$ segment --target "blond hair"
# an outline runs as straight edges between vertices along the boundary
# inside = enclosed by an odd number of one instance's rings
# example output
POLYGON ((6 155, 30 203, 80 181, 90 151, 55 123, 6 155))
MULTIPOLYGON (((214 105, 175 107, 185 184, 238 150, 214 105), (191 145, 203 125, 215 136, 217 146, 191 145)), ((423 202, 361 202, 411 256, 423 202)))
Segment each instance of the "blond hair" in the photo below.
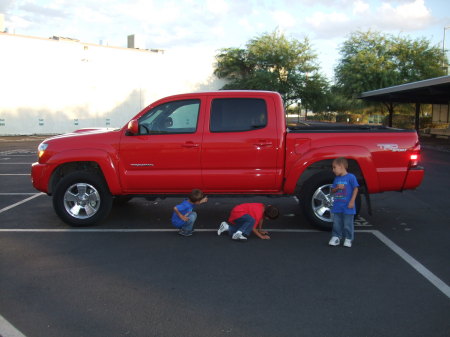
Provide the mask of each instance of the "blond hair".
POLYGON ((348 169, 348 161, 347 159, 343 157, 338 157, 340 158, 337 158, 333 160, 333 164, 340 165, 338 166, 342 166, 346 169, 348 169))

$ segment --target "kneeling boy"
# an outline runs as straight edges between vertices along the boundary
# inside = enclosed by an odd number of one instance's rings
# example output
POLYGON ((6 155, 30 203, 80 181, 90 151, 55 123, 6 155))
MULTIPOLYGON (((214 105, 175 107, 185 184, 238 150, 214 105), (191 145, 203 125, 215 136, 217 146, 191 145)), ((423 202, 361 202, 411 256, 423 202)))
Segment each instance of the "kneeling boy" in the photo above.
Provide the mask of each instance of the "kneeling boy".
POLYGON ((267 232, 262 230, 264 218, 271 219, 276 219, 279 215, 279 210, 275 207, 271 205, 265 205, 261 203, 245 203, 235 206, 232 210, 228 222, 222 222, 218 231, 218 235, 221 235, 223 232, 228 231, 233 240, 242 241, 246 241, 252 232, 261 239, 271 239, 267 232))

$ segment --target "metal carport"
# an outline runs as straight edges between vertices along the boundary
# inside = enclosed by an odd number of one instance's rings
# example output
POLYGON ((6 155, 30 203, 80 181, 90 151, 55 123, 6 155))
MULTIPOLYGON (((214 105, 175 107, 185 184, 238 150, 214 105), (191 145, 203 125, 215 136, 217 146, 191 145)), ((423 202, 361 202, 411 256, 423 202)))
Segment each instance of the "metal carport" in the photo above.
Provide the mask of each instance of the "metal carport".
POLYGON ((388 106, 389 114, 389 126, 392 126, 393 107, 393 103, 415 103, 416 107, 415 112, 415 129, 419 131, 419 124, 420 104, 450 104, 450 75, 405 84, 364 92, 358 97, 358 98, 368 101, 380 102, 384 103, 388 106))

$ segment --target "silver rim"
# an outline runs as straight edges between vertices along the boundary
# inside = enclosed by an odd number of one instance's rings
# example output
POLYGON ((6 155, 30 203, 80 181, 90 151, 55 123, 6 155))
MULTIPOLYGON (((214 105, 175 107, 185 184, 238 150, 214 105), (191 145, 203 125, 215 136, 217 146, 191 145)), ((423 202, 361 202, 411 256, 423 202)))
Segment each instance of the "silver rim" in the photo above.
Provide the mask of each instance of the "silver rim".
POLYGON ((89 184, 85 183, 78 183, 69 187, 66 191, 64 195, 64 206, 67 212, 73 217, 79 219, 84 219, 89 218, 96 214, 99 210, 101 201, 100 199, 100 195, 95 187, 89 184))
POLYGON ((317 218, 323 221, 329 222, 333 221, 332 217, 331 208, 333 204, 333 197, 331 192, 332 184, 328 184, 319 187, 315 192, 312 197, 311 203, 313 212, 317 218))

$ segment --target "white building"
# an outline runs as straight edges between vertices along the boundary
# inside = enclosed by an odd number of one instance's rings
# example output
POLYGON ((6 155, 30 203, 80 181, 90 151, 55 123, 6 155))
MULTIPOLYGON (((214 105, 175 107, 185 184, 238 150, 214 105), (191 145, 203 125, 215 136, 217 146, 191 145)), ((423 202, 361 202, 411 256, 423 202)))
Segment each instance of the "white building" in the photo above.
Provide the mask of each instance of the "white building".
POLYGON ((214 52, 199 49, 181 50, 148 50, 112 47, 85 43, 71 39, 54 37, 49 39, 0 33, 0 135, 35 134, 58 134, 86 127, 121 127, 133 116, 153 101, 165 96, 187 92, 217 90, 225 84, 213 75, 214 52))

